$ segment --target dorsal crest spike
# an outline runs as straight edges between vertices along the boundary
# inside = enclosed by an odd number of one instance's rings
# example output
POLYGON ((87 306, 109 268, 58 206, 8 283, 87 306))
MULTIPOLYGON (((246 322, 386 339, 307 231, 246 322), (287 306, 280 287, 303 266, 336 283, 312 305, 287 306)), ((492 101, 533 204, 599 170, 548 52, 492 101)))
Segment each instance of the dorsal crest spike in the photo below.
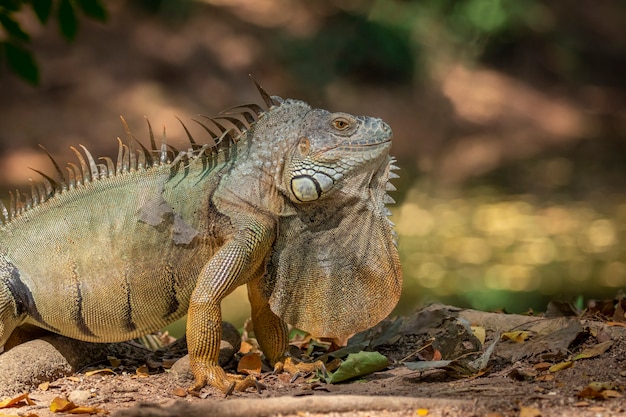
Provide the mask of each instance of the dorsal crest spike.
POLYGON ((122 173, 123 165, 124 152, 122 140, 118 137, 117 136, 118 146, 118 152, 116 164, 116 172, 115 170, 116 175, 118 175, 122 173))
POLYGON ((267 107, 270 108, 278 104, 272 98, 262 87, 252 76, 253 75, 249 75, 260 94, 267 107))
POLYGON ((98 170, 94 159, 92 155, 84 145, 80 144, 79 145, 83 150, 87 158, 91 172, 91 179, 93 180, 98 178, 99 174, 98 175, 98 170))
POLYGON ((201 146, 197 144, 188 128, 186 126, 181 119, 175 116, 182 126, 184 130, 191 145, 192 149, 197 149, 201 146))
POLYGON ((142 148, 137 150, 138 155, 138 159, 142 161, 141 162, 140 164, 138 160, 138 165, 142 166, 137 168, 147 168, 153 165, 154 161, 150 151, 139 141, 135 139, 136 143, 142 148))
POLYGON ((222 116, 217 119, 221 119, 225 120, 234 125, 237 129, 239 134, 243 134, 249 127, 250 126, 245 125, 241 120, 235 117, 229 116, 222 116))
POLYGON ((139 149, 136 151, 137 155, 137 168, 138 170, 142 170, 146 168, 146 155, 143 149, 139 149))
POLYGON ((15 192, 16 199, 15 202, 15 210, 18 215, 22 213, 23 211, 23 204, 21 199, 21 195, 20 191, 16 189, 15 192))
POLYGON ((60 192, 61 190, 58 183, 54 179, 42 172, 38 170, 33 168, 28 168, 30 169, 43 177, 45 183, 50 184, 50 190, 46 190, 49 195, 55 192, 60 192))
POLYGON ((123 116, 120 116, 121 121, 125 130, 127 139, 127 145, 124 145, 128 156, 125 156, 125 162, 128 162, 126 171, 135 171, 137 168, 137 160, 135 152, 135 143, 137 140, 132 133, 130 129, 128 124, 123 116))
POLYGON ((63 172, 55 160, 52 156, 44 146, 40 144, 40 148, 42 148, 47 155, 51 161, 59 177, 59 181, 61 186, 61 191, 64 191, 68 189, 68 184, 66 180, 65 176, 63 172))
POLYGON ((160 164, 164 164, 168 163, 167 139, 166 130, 165 126, 163 126, 163 133, 160 151, 160 164))
POLYGON ((74 186, 79 186, 83 184, 83 179, 81 173, 81 169, 75 164, 71 162, 67 162, 70 169, 73 173, 73 176, 70 177, 70 181, 72 181, 72 177, 75 181, 74 186))
POLYGON ((32 204, 33 206, 37 206, 39 203, 40 199, 40 195, 38 190, 33 180, 29 178, 29 183, 30 187, 32 204))
POLYGON ((9 203, 9 214, 10 218, 14 218, 16 215, 16 204, 15 197, 12 191, 9 191, 10 200, 9 203))
POLYGON ((108 177, 112 176, 116 172, 114 163, 113 162, 112 158, 108 157, 100 157, 99 160, 101 160, 105 161, 106 165, 105 164, 106 170, 106 176, 108 177))
POLYGON ((122 172, 126 173, 130 171, 131 165, 131 159, 129 147, 125 144, 122 144, 123 153, 122 164, 122 172))
POLYGON ((223 115, 238 114, 244 117, 248 124, 255 122, 265 111, 257 104, 252 103, 248 104, 232 107, 222 111, 218 114, 223 115))
POLYGON ((87 183, 91 181, 90 175, 90 171, 89 171, 85 160, 81 153, 73 146, 70 146, 70 149, 75 153, 80 164, 81 174, 81 178, 84 183, 87 183))
POLYGON ((158 152, 159 150, 157 147, 155 138, 153 130, 148 118, 145 115, 144 117, 148 126, 150 142, 150 149, 154 152, 158 152))
POLYGON ((9 212, 7 209, 7 208, 4 203, 0 200, 0 210, 4 219, 4 222, 5 224, 9 222, 10 220, 9 212))
MULTIPOLYGON (((218 132, 215 136, 216 137, 217 137, 221 136, 226 129, 223 126, 216 122, 215 118, 209 116, 203 115, 200 116, 202 117, 208 121, 211 122, 212 125, 217 128, 218 132)), ((195 119, 196 122, 201 123, 196 120, 195 119)))

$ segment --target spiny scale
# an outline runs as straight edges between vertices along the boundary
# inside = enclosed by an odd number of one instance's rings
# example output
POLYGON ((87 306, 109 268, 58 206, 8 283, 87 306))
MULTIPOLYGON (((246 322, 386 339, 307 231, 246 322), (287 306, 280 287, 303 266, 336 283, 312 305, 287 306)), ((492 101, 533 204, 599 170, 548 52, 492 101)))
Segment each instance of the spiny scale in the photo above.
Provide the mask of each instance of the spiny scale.
MULTIPOLYGON (((181 124, 190 143, 190 150, 182 152, 168 144, 164 127, 161 146, 157 147, 153 130, 150 123, 146 117, 149 135, 150 149, 146 148, 131 132, 126 120, 121 116, 121 121, 127 137, 127 144, 118 137, 118 152, 116 161, 109 157, 103 156, 97 159, 103 163, 97 163, 90 151, 83 144, 78 145, 82 151, 72 145, 70 148, 76 156, 78 164, 70 162, 66 165, 67 174, 65 174, 50 152, 41 144, 40 146, 52 162, 58 180, 34 168, 29 168, 43 177, 41 183, 31 183, 30 195, 19 191, 9 192, 9 208, 0 199, 0 209, 3 219, 0 224, 6 224, 27 211, 44 203, 59 194, 82 187, 90 183, 140 170, 145 170, 156 166, 171 165, 174 170, 180 163, 192 158, 213 157, 222 153, 228 154, 228 150, 266 111, 258 104, 247 104, 225 109, 214 117, 202 116, 217 129, 212 129, 202 122, 194 120, 208 132, 213 142, 212 144, 198 144, 183 122, 177 118, 181 124), (139 148, 134 147, 138 144, 139 148)), ((261 96, 268 107, 279 105, 257 82, 253 80, 261 96)))

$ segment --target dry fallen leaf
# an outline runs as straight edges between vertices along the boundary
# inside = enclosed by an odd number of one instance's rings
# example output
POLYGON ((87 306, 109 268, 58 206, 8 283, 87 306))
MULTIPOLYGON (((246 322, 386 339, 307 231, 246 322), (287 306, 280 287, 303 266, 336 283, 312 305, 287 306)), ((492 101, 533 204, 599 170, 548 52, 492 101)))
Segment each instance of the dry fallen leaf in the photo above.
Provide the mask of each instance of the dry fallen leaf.
POLYGON ((122 361, 116 357, 114 356, 107 356, 107 359, 112 367, 115 368, 116 368, 121 365, 122 361))
POLYGON ((239 352, 243 353, 241 354, 245 354, 249 353, 255 349, 253 345, 246 341, 242 341, 241 343, 239 352))
POLYGON ((577 397, 582 398, 597 399, 604 400, 612 398, 618 398, 622 396, 620 393, 614 390, 614 383, 598 382, 591 382, 580 392, 577 395, 577 397))
POLYGON ((607 341, 597 344, 590 348, 586 349, 582 352, 574 357, 572 360, 575 361, 581 359, 586 359, 595 357, 600 355, 604 353, 611 347, 613 343, 611 340, 607 340, 607 341))
POLYGON ((163 359, 162 366, 166 369, 170 369, 178 360, 178 358, 165 358, 167 359, 163 359))
POLYGON ((115 372, 113 370, 106 368, 104 369, 93 370, 91 371, 85 372, 85 374, 84 375, 89 377, 90 376, 98 374, 102 374, 104 373, 111 374, 115 375, 115 372))
POLYGON ((529 407, 521 406, 520 409, 519 417, 541 417, 542 415, 540 410, 534 407, 529 407))
POLYGON ((76 408, 76 405, 72 402, 60 397, 55 397, 52 401, 50 405, 50 411, 55 412, 66 412, 74 408, 76 408))
POLYGON ((533 367, 538 371, 546 371, 553 365, 547 362, 541 362, 536 364, 533 367))
POLYGON ((49 407, 51 412, 58 413, 81 414, 108 414, 108 411, 94 407, 88 406, 78 406, 74 403, 63 398, 58 397, 54 398, 49 407))
POLYGON ((570 368, 573 364, 575 362, 571 361, 566 361, 553 365, 549 368, 549 372, 553 372, 552 373, 560 371, 564 369, 570 368))
POLYGON ((420 408, 415 411, 415 414, 418 416, 427 416, 429 414, 429 410, 424 408, 420 408))
POLYGON ((176 396, 181 397, 186 397, 187 393, 187 390, 183 389, 185 388, 178 387, 173 390, 173 394, 176 396))
POLYGON ((480 342, 480 343, 484 345, 486 338, 486 330, 484 327, 480 326, 471 326, 471 329, 474 335, 480 342))
POLYGON ((520 343, 525 341, 530 338, 531 334, 529 331, 515 331, 511 332, 508 332, 502 333, 501 338, 503 340, 511 340, 517 343, 520 343))
POLYGON ((261 357, 258 353, 252 353, 246 355, 242 357, 238 364, 237 371, 240 373, 250 375, 260 375, 261 371, 262 364, 261 357))
POLYGON ((28 393, 25 393, 18 396, 0 401, 0 409, 12 407, 18 407, 28 405, 33 405, 36 403, 30 399, 28 393))
POLYGON ((141 377, 148 377, 149 375, 149 368, 146 366, 148 365, 143 365, 139 367, 138 367, 136 371, 136 376, 141 377))

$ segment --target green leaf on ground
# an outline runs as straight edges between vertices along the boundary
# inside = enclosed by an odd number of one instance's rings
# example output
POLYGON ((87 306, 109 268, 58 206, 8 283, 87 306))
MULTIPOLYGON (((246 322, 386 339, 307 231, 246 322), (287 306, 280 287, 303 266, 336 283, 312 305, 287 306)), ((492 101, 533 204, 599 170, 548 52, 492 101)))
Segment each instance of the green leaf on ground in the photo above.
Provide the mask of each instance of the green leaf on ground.
POLYGON ((332 383, 336 383, 362 376, 385 369, 389 364, 388 358, 378 352, 367 352, 363 351, 361 352, 349 354, 347 358, 335 372, 331 376, 328 382, 332 383))

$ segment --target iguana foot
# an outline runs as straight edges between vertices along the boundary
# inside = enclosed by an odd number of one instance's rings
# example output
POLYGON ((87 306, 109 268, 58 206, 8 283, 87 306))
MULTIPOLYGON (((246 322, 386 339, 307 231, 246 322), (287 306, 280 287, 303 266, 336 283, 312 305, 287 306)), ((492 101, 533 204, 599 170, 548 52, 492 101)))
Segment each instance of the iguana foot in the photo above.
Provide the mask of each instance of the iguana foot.
POLYGON ((254 377, 249 375, 245 377, 240 375, 227 374, 220 366, 206 366, 199 369, 192 370, 195 378, 195 384, 187 390, 191 392, 198 391, 207 385, 215 388, 228 395, 235 391, 244 391, 248 388, 253 387, 259 388, 259 385, 254 377))

